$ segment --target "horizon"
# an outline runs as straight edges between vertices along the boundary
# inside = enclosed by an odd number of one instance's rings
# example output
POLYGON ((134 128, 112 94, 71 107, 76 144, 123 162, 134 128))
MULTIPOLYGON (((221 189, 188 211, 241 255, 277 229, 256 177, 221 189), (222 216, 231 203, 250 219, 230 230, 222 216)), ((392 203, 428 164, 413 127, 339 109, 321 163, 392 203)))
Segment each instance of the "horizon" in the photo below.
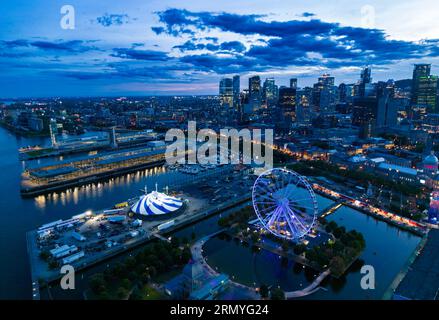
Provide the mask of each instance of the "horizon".
POLYGON ((341 0, 331 4, 312 1, 305 3, 277 0, 268 4, 264 1, 254 1, 251 8, 245 0, 228 3, 207 3, 194 0, 184 3, 173 0, 143 2, 136 0, 124 5, 112 0, 104 6, 84 0, 74 0, 67 6, 62 2, 45 0, 37 4, 30 4, 23 0, 3 4, 3 11, 8 13, 0 22, 0 61, 3 71, 0 77, 0 97, 7 99, 38 97, 69 97, 207 95, 218 95, 218 83, 221 78, 237 74, 241 75, 241 87, 246 87, 245 79, 258 73, 262 79, 274 77, 279 85, 286 85, 290 77, 299 78, 298 87, 310 86, 325 72, 345 83, 355 83, 363 66, 371 66, 373 81, 411 78, 414 63, 431 63, 433 74, 439 73, 439 28, 435 23, 434 8, 439 8, 439 4, 431 0, 417 2, 401 1, 397 7, 374 0, 365 3, 357 0, 341 0), (424 19, 410 19, 417 16, 424 19))

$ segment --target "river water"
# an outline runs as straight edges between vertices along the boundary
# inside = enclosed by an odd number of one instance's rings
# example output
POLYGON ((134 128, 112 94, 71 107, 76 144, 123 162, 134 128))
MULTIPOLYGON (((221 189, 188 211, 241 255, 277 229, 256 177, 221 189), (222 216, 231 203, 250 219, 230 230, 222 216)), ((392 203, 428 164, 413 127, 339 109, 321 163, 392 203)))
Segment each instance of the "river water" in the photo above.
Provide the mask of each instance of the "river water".
MULTIPOLYGON (((92 209, 102 209, 110 207, 117 203, 140 194, 140 190, 147 186, 148 190, 154 190, 156 182, 159 189, 163 189, 167 185, 171 185, 176 181, 181 181, 190 177, 181 173, 166 173, 163 167, 145 170, 121 177, 112 179, 104 183, 98 183, 66 191, 33 198, 22 198, 20 194, 20 175, 24 168, 52 162, 55 160, 49 158, 29 161, 25 162, 18 159, 18 149, 23 146, 36 145, 44 145, 49 142, 47 138, 28 138, 16 136, 0 126, 0 170, 1 174, 0 195, 0 254, 1 258, 0 269, 0 299, 31 299, 31 291, 30 268, 27 254, 25 233, 43 224, 60 219, 69 218, 73 215, 92 209)), ((79 156, 69 156, 74 159, 79 156)))
MULTIPOLYGON (((49 141, 45 138, 28 138, 18 137, 0 127, 0 168, 1 176, 0 193, 0 254, 1 258, 0 269, 0 299, 31 299, 30 273, 25 238, 25 233, 45 223, 60 219, 65 219, 90 209, 102 209, 137 195, 146 184, 149 190, 155 188, 156 182, 162 188, 173 183, 185 179, 183 174, 176 173, 170 174, 159 168, 140 172, 123 177, 113 179, 107 182, 95 184, 61 193, 25 199, 20 196, 20 174, 25 167, 43 164, 51 160, 43 159, 26 162, 18 160, 18 148, 25 146, 38 144, 43 145, 49 141)), ((309 297, 317 299, 346 299, 351 298, 362 299, 379 298, 411 254, 419 242, 420 238, 351 209, 343 207, 327 218, 333 219, 348 229, 355 229, 363 233, 366 239, 366 249, 361 258, 363 260, 356 264, 345 278, 338 281, 330 281, 325 284, 327 291, 322 290, 309 297), (361 290, 359 269, 362 263, 373 265, 376 271, 377 286, 376 290, 370 291, 361 290)), ((250 249, 234 242, 215 239, 208 242, 206 249, 209 263, 246 284, 263 283, 279 285, 286 290, 295 290, 306 285, 313 279, 314 273, 290 263, 286 265, 277 257, 268 252, 252 253, 250 249)), ((189 236, 196 230, 197 237, 214 232, 217 228, 217 217, 213 217, 178 232, 178 236, 189 236)), ((318 196, 319 208, 328 207, 330 200, 318 196)))

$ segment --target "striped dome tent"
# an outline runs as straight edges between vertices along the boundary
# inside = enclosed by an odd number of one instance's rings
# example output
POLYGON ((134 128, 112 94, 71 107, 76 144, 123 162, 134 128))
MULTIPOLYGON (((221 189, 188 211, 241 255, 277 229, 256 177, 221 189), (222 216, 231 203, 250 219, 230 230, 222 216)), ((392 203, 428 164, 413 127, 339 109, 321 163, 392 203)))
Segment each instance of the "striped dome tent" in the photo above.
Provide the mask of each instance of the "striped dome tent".
POLYGON ((151 216, 152 215, 163 215, 175 212, 180 209, 183 205, 182 200, 167 195, 156 191, 150 193, 141 197, 131 208, 131 209, 135 214, 151 216))

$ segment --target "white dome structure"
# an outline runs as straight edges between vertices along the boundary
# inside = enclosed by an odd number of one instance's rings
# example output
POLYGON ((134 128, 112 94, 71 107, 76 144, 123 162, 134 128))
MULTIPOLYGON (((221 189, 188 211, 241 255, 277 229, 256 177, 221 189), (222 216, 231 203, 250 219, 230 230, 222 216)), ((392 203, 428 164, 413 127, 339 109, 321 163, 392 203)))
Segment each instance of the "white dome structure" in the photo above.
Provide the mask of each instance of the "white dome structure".
POLYGON ((183 201, 174 197, 155 191, 140 197, 140 199, 131 207, 131 211, 136 214, 144 216, 156 216, 165 215, 177 212, 179 210, 183 207, 183 201))
POLYGON ((433 152, 431 152, 431 154, 426 157, 423 162, 423 166, 424 172, 430 175, 434 175, 436 174, 438 170, 439 162, 438 158, 435 156, 433 152))

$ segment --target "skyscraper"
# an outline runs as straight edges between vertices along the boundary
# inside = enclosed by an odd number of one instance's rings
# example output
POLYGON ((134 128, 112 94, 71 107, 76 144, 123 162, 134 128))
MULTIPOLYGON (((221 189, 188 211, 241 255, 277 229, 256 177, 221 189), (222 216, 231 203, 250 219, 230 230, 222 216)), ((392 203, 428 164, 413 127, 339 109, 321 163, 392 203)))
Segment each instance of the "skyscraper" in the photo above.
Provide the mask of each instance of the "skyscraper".
POLYGON ((425 107, 428 113, 438 113, 437 102, 437 95, 438 77, 430 75, 425 77, 419 77, 418 82, 418 86, 416 94, 416 105, 425 107))
POLYGON ((253 111, 259 110, 261 106, 262 91, 261 88, 261 81, 259 76, 254 76, 249 78, 249 102, 253 111))
POLYGON ((365 97, 361 98, 355 99, 353 109, 352 120, 352 124, 356 126, 360 127, 360 137, 366 138, 370 136, 375 128, 378 110, 378 105, 376 97, 365 97))
POLYGON ((361 73, 361 82, 364 83, 370 83, 372 82, 371 73, 371 69, 368 67, 367 67, 363 69, 361 73))
POLYGON ((297 89, 297 78, 291 78, 290 81, 290 88, 298 90, 297 89))
POLYGON ((371 74, 371 70, 368 66, 361 71, 361 76, 359 87, 359 96, 362 97, 366 97, 374 94, 373 93, 374 88, 371 82, 372 82, 371 74))
POLYGON ((288 129, 290 128, 292 123, 296 121, 296 89, 288 87, 279 87, 279 99, 278 103, 281 114, 282 120, 281 118, 282 127, 288 129))
POLYGON ((219 93, 221 106, 225 108, 232 108, 233 106, 233 80, 230 78, 224 78, 220 80, 219 87, 219 93))
POLYGON ((384 88, 377 97, 377 109, 376 128, 381 129, 391 127, 397 125, 397 113, 399 104, 394 100, 393 95, 393 88, 384 88))
POLYGON ((418 104, 418 96, 419 92, 420 78, 425 78, 430 76, 431 69, 431 65, 429 64, 415 64, 413 72, 412 83, 412 88, 411 101, 412 105, 414 105, 418 104))
POLYGON ((268 107, 274 106, 277 102, 277 87, 273 78, 269 78, 264 81, 263 90, 263 98, 265 101, 268 107))
POLYGON ((234 111, 238 111, 240 106, 240 77, 239 75, 235 75, 233 78, 233 107, 234 111))
POLYGON ((336 88, 334 85, 336 79, 328 74, 323 74, 323 76, 318 78, 318 82, 313 86, 313 104, 317 112, 324 112, 331 111, 334 106, 335 108, 336 96, 336 88))

